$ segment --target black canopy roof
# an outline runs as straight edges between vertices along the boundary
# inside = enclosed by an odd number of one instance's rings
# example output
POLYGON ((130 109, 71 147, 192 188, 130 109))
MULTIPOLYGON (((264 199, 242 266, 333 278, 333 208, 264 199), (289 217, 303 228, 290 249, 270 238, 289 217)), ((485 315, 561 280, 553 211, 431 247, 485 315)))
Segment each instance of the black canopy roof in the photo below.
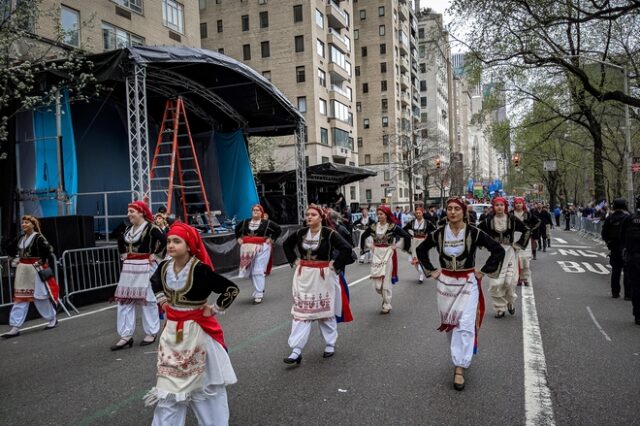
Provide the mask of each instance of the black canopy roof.
MULTIPOLYGON (((243 129, 250 135, 267 136, 293 135, 299 122, 304 122, 303 116, 274 85, 248 66, 229 57, 209 50, 178 46, 139 46, 86 56, 93 65, 92 71, 99 83, 114 89, 110 96, 125 101, 125 79, 133 70, 134 64, 145 65, 146 71, 147 106, 149 116, 161 118, 166 98, 182 96, 186 103, 192 132, 214 130, 229 131, 243 129)), ((47 73, 47 83, 51 84, 66 76, 52 71, 47 73)))
MULTIPOLYGON (((335 163, 324 163, 307 167, 307 181, 309 184, 316 183, 326 183, 341 186, 377 175, 377 173, 369 169, 335 163)), ((296 170, 280 172, 262 172, 258 173, 258 178, 260 182, 265 184, 272 183, 295 182, 296 176, 296 170)))

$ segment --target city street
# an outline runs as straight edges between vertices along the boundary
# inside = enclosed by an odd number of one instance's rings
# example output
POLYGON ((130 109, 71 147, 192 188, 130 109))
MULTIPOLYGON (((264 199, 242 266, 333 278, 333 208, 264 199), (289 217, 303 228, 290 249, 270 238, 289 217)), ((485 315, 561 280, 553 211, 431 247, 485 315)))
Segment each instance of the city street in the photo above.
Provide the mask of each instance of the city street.
MULTIPOLYGON (((340 325, 336 356, 323 360, 323 340, 315 326, 299 367, 287 367, 281 359, 289 354, 287 340, 290 329, 291 269, 287 266, 277 268, 268 279, 266 299, 261 305, 252 305, 250 281, 239 280, 240 296, 220 320, 239 383, 228 388, 232 425, 433 425, 464 424, 487 425, 638 425, 637 397, 640 386, 640 326, 634 325, 630 302, 611 298, 607 252, 603 243, 579 237, 575 232, 554 230, 552 247, 532 262, 534 285, 518 288, 517 312, 502 319, 494 319, 486 282, 482 282, 488 309, 479 336, 479 350, 466 374, 466 389, 460 393, 452 389, 453 368, 445 335, 435 330, 439 324, 434 280, 427 280, 421 286, 404 253, 400 257, 400 281, 394 288, 392 314, 380 315, 380 298, 371 287, 367 265, 350 265, 348 273, 354 322, 340 325)), ((156 357, 155 346, 138 347, 143 336, 140 320, 133 348, 111 353, 108 347, 116 341, 114 305, 104 304, 82 308, 82 314, 69 318, 61 315, 59 328, 44 332, 41 319, 27 323, 21 337, 0 341, 0 389, 0 425, 150 425, 153 409, 143 406, 142 396, 154 385, 156 357)), ((480 265, 487 256, 484 250, 478 258, 480 265)), ((188 424, 196 424, 191 413, 188 424)))

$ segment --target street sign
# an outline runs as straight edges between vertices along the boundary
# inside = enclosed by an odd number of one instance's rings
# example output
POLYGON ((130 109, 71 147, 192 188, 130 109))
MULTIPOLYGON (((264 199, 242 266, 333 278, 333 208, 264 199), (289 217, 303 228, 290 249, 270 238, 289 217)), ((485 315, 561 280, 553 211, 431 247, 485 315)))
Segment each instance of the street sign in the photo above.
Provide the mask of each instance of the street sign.
POLYGON ((557 167, 556 160, 545 160, 543 163, 543 167, 544 171, 552 172, 557 171, 557 167))
POLYGON ((383 183, 379 186, 384 187, 388 187, 391 185, 388 183, 383 183))

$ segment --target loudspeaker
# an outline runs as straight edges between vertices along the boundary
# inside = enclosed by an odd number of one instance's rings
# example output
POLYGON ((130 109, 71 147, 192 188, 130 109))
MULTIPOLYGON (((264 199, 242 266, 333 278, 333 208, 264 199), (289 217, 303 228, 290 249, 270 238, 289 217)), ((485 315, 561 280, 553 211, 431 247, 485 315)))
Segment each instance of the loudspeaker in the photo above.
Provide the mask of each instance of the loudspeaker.
POLYGON ((93 216, 88 216, 73 215, 69 216, 64 216, 44 218, 39 219, 42 233, 53 247, 55 254, 60 258, 64 251, 72 249, 95 247, 94 220, 93 216))

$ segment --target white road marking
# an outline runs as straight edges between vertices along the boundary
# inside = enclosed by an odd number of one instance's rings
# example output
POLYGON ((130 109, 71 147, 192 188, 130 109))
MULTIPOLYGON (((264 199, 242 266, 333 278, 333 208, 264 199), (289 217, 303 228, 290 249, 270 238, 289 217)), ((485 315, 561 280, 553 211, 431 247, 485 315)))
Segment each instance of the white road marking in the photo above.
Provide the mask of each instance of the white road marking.
POLYGON ((582 249, 593 249, 593 246, 585 245, 562 245, 558 246, 554 245, 553 248, 565 249, 569 248, 582 249))
POLYGON ((526 426, 555 426, 555 421, 551 392, 547 380, 547 369, 539 323, 535 303, 534 291, 532 286, 522 287, 522 311, 524 362, 525 421, 526 426))
POLYGON ((567 241, 563 239, 559 238, 555 238, 556 237, 552 238, 552 239, 561 244, 567 244, 567 241))
MULTIPOLYGON (((117 308, 117 304, 113 305, 102 308, 92 311, 85 312, 71 317, 62 318, 58 319, 58 322, 62 322, 79 318, 91 315, 111 309, 117 308)), ((46 326, 49 322, 45 322, 36 325, 22 328, 20 328, 20 332, 38 328, 44 326, 46 326)))
POLYGON ((596 326, 597 328, 603 335, 607 341, 611 342, 612 340, 607 334, 601 326, 595 317, 590 307, 588 305, 586 308, 592 320, 596 326))
POLYGON ((365 276, 349 284, 348 287, 351 287, 365 280, 370 278, 370 275, 365 276))

